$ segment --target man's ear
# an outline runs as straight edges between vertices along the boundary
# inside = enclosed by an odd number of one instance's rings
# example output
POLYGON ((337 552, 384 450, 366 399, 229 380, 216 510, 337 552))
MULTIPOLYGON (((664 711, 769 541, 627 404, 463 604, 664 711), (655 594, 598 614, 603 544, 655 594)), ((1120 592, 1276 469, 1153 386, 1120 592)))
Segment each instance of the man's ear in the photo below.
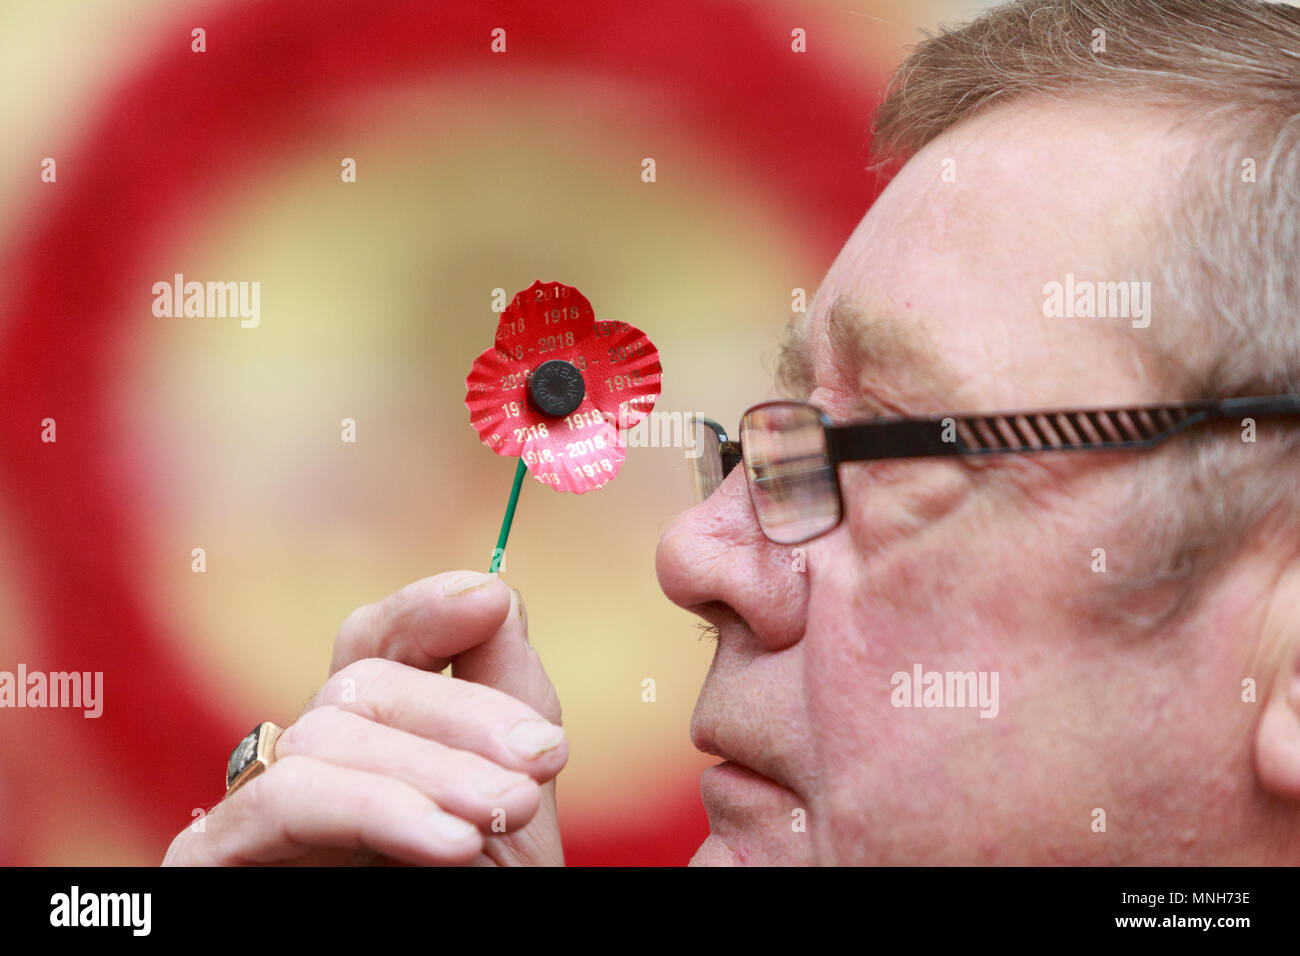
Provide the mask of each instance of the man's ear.
POLYGON ((1265 627, 1273 632, 1262 635, 1265 641, 1276 642, 1278 667, 1264 698, 1264 710, 1256 726, 1255 743, 1255 769, 1260 785, 1274 797, 1291 803, 1300 803, 1300 574, 1290 573, 1284 575, 1271 603, 1265 627))
POLYGON ((1264 710, 1256 730, 1255 753, 1256 774, 1262 786, 1274 796, 1290 802, 1300 803, 1300 665, 1300 655, 1293 654, 1274 684, 1264 705, 1264 710))

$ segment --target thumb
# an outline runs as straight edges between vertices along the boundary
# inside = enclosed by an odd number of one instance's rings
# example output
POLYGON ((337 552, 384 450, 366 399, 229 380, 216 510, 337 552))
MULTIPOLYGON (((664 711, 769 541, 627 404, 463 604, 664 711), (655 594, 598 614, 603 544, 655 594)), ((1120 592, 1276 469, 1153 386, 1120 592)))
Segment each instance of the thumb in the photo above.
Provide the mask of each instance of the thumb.
POLYGON ((536 651, 528 640, 526 611, 520 592, 511 587, 510 609, 503 624, 490 638, 456 655, 452 660, 452 675, 457 678, 489 686, 511 695, 532 707, 545 718, 557 724, 561 723, 561 711, 559 699, 536 651))

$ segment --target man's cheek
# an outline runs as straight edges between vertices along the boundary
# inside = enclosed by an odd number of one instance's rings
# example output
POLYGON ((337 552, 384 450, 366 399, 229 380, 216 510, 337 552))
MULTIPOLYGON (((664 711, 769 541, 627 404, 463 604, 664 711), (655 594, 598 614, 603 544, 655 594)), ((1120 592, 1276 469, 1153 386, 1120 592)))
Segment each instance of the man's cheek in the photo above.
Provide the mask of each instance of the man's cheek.
POLYGON ((814 840, 819 862, 896 862, 937 833, 945 811, 942 805, 925 808, 933 793, 933 768, 964 759, 960 747, 951 744, 974 726, 995 723, 1003 705, 998 666, 1004 655, 1002 609, 985 598, 996 582, 976 555, 956 549, 939 553, 904 545, 852 562, 840 554, 840 569, 854 567, 853 573, 828 574, 815 582, 802 650, 805 662, 805 703, 815 748, 819 786, 814 802, 814 840), (959 715, 917 711, 926 675, 946 671, 977 672, 975 692, 959 715), (900 673, 917 693, 902 701, 898 695, 900 673))
POLYGON ((887 460, 878 462, 845 465, 840 468, 839 477, 845 512, 844 519, 856 555, 867 556, 919 536, 930 538, 949 534, 953 521, 967 521, 966 507, 974 498, 978 480, 958 463, 928 461, 887 460))

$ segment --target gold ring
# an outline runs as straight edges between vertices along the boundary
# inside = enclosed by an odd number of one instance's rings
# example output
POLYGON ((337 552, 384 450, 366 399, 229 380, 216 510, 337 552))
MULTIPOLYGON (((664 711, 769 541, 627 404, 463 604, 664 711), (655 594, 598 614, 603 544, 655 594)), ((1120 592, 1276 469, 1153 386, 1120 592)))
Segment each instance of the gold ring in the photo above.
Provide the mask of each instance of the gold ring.
POLYGON ((234 748, 229 759, 226 775, 226 797, 241 786, 267 769, 276 759, 275 746, 278 739, 283 732, 283 728, 269 721, 261 724, 252 731, 234 748))

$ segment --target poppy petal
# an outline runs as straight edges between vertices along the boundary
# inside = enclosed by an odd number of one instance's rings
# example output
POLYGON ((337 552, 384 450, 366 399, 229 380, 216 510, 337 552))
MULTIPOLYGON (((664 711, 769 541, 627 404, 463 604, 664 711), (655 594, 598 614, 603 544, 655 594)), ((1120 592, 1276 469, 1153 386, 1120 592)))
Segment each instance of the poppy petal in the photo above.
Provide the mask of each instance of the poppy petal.
POLYGON ((587 350, 589 373, 584 373, 588 397, 621 428, 631 428, 649 415, 660 394, 662 370, 658 351, 645 333, 628 323, 619 321, 597 321, 595 325, 595 339, 598 345, 587 350))
POLYGON ((516 294, 502 314, 496 331, 495 344, 516 360, 532 368, 547 358, 557 357, 549 354, 573 346, 578 337, 587 335, 595 322, 594 311, 589 301, 577 289, 558 282, 543 282, 538 280, 526 289, 516 294))
POLYGON ((475 361, 466 380, 466 405, 470 413, 470 420, 484 444, 499 454, 512 457, 522 454, 528 427, 534 427, 544 419, 527 402, 526 373, 518 364, 510 360, 496 347, 485 350, 475 361))
POLYGON ((536 480, 557 490, 581 494, 601 487, 617 475, 625 458, 618 431, 613 423, 603 417, 590 399, 585 399, 573 415, 549 424, 544 431, 538 429, 526 441, 523 455, 525 463, 536 480))

